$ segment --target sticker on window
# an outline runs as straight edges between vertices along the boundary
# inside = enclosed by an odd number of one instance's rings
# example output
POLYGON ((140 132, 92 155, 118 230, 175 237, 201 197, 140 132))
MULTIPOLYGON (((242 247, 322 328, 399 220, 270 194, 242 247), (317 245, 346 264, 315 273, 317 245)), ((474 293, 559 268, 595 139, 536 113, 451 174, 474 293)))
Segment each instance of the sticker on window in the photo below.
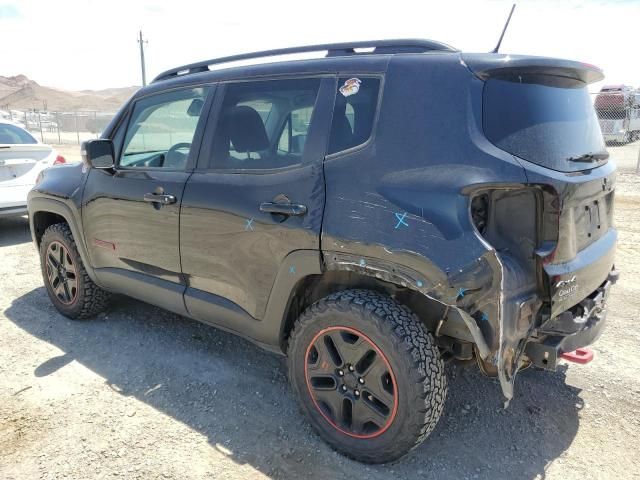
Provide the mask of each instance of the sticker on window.
POLYGON ((361 80, 357 78, 351 78, 346 80, 343 86, 339 90, 342 95, 346 97, 356 94, 359 90, 361 82, 361 80))

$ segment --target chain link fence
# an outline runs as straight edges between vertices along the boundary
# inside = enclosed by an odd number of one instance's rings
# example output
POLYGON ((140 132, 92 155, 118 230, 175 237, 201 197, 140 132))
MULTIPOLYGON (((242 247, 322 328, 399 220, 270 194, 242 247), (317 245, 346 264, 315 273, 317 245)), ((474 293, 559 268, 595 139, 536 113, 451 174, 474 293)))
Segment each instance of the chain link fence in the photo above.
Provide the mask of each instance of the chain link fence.
POLYGON ((605 87, 599 92, 591 94, 598 118, 601 130, 611 156, 618 164, 621 169, 628 170, 634 167, 635 173, 640 173, 640 89, 623 86, 605 87))
POLYGON ((26 129, 43 143, 63 145, 77 145, 86 140, 99 137, 102 131, 114 116, 115 112, 84 111, 80 112, 56 112, 31 110, 27 111, 11 109, 4 112, 2 116, 26 129))

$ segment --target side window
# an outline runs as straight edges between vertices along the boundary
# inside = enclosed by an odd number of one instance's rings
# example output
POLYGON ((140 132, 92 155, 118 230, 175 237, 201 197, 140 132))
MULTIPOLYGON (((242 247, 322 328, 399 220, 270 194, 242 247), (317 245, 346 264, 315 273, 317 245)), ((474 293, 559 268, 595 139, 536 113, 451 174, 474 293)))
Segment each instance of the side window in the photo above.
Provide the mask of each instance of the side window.
POLYGON ((134 107, 126 134, 120 159, 119 165, 128 168, 146 168, 150 167, 174 169, 183 169, 186 164, 192 142, 208 89, 204 87, 164 93, 141 99, 134 107))
POLYGON ((214 168, 249 170, 281 168, 301 163, 320 84, 320 79, 288 79, 235 83, 227 86, 213 142, 213 158, 211 164, 214 168))
POLYGON ((339 78, 330 136, 328 153, 333 154, 365 143, 371 136, 377 108, 380 86, 380 78, 360 78, 356 76, 339 78))

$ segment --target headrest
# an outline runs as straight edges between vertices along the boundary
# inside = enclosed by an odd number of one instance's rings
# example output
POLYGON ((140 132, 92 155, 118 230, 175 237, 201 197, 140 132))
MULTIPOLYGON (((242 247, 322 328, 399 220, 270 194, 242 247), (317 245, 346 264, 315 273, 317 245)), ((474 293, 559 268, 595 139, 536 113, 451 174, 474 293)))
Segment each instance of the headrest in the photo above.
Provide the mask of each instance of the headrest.
POLYGON ((201 113, 202 109, 204 105, 204 101, 200 98, 196 98, 191 101, 186 114, 192 117, 199 117, 201 113))
POLYGON ((258 112, 254 109, 248 106, 234 106, 225 114, 225 123, 227 124, 229 136, 235 150, 242 153, 251 152, 255 152, 267 149, 270 144, 264 125, 258 112))

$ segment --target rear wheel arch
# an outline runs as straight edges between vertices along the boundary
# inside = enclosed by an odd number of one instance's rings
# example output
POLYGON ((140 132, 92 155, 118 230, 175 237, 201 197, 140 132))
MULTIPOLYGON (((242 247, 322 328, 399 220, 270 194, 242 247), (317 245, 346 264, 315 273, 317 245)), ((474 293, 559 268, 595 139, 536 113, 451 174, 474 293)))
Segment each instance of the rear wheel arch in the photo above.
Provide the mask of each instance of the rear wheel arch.
POLYGON ((309 275, 299 280, 291 291, 284 312, 280 334, 280 348, 286 352, 290 336, 296 321, 307 308, 319 300, 339 291, 357 289, 373 291, 388 296, 400 304, 410 309, 431 332, 435 331, 439 319, 443 317, 447 307, 443 304, 426 296, 415 290, 371 276, 351 271, 331 270, 319 274, 309 275))

